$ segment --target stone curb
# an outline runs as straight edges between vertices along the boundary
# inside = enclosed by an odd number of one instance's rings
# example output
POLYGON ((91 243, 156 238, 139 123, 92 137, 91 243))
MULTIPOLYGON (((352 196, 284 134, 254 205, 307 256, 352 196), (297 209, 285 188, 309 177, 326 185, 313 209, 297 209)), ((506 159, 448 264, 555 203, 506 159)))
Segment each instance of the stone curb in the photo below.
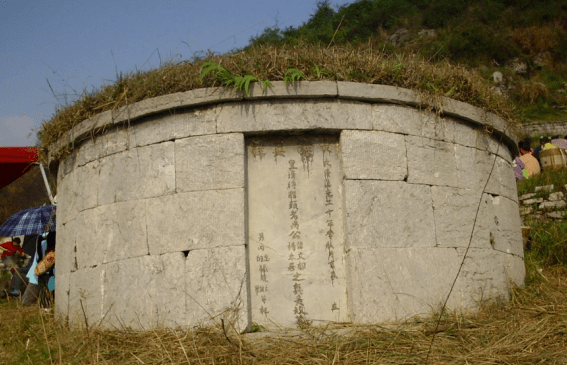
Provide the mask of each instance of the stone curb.
MULTIPOLYGON (((413 90, 386 85, 378 85, 350 82, 318 81, 305 81, 297 82, 287 85, 282 81, 276 81, 264 91, 261 83, 251 84, 249 95, 220 87, 198 89, 151 98, 113 110, 103 112, 78 124, 64 136, 51 145, 48 155, 49 163, 57 161, 61 151, 67 147, 100 133, 118 124, 128 123, 149 115, 161 113, 180 108, 187 108, 231 102, 244 101, 284 99, 313 99, 334 98, 376 103, 391 103, 412 106, 433 106, 428 101, 424 101, 419 94, 413 90)), ((517 153, 517 136, 515 132, 510 130, 508 123, 494 114, 486 112, 480 108, 450 98, 442 97, 439 102, 444 114, 462 119, 477 125, 485 127, 499 135, 508 146, 513 154, 517 153)))

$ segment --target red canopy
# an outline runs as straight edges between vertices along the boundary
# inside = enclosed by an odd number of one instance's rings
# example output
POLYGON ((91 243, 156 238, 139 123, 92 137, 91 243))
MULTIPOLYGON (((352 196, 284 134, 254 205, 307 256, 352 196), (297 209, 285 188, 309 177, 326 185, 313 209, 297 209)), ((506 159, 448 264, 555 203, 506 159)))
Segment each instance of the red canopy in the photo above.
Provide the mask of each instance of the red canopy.
POLYGON ((39 161, 38 155, 36 147, 0 147, 0 189, 1 189, 13 182, 28 171, 34 164, 34 163, 39 161))

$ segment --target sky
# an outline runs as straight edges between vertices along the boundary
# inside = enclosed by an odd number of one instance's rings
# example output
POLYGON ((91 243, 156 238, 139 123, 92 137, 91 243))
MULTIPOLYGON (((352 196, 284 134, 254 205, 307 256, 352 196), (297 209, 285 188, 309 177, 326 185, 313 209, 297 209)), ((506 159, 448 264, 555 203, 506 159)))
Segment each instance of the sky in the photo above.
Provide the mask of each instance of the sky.
MULTIPOLYGON (((307 21, 316 8, 316 0, 88 0, 0 0, 0 146, 32 146, 37 144, 36 134, 42 122, 50 119, 58 107, 73 101, 86 90, 92 91, 112 82, 120 72, 127 73, 138 70, 150 70, 169 60, 187 60, 209 50, 220 53, 244 47, 252 37, 261 34, 264 29, 276 25, 283 29, 289 26, 296 27, 307 21)), ((331 4, 337 7, 355 0, 330 0, 331 4)))

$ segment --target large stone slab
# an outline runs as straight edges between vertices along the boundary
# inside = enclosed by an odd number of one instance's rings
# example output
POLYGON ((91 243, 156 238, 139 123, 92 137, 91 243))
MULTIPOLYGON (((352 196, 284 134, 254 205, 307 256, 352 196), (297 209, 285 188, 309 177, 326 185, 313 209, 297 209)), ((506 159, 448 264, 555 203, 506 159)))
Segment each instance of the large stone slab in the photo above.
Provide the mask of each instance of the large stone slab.
POLYGON ((77 162, 78 166, 81 166, 105 156, 124 151, 130 147, 129 138, 129 132, 124 126, 119 126, 105 131, 100 134, 96 134, 82 143, 77 154, 77 162))
POLYGON ((402 248, 411 247, 433 247, 436 243, 431 188, 423 185, 408 184, 404 182, 345 180, 345 199, 347 242, 347 250, 352 247, 363 248, 396 247, 402 248))
POLYGON ((64 224, 57 220, 57 225, 56 229, 57 233, 57 276, 62 275, 66 275, 76 270, 76 255, 75 257, 77 231, 81 231, 82 227, 77 226, 77 220, 75 219, 64 224))
POLYGON ((455 152, 455 144, 413 136, 406 136, 407 155, 408 165, 408 176, 407 180, 409 183, 433 185, 444 186, 458 186, 458 179, 455 152))
POLYGON ((175 165, 174 142, 165 142, 158 144, 137 148, 109 156, 101 160, 98 196, 98 205, 110 204, 116 202, 133 200, 175 193, 175 165))
POLYGON ((508 297, 508 288, 504 268, 503 257, 495 250, 473 249, 469 250, 463 269, 459 271, 464 252, 449 248, 352 248, 348 255, 348 266, 350 271, 349 284, 349 303, 353 320, 358 323, 371 323, 406 320, 414 316, 430 316, 438 312, 449 294, 448 309, 453 311, 464 312, 478 308, 484 301, 508 297), (451 287, 458 274, 458 279, 451 293, 451 287))
POLYGON ((474 240, 488 241, 494 249, 505 253, 512 254, 523 258, 523 244, 521 230, 521 219, 519 213, 518 204, 514 201, 502 196, 496 196, 489 194, 483 194, 479 215, 476 224, 474 235, 474 240))
POLYGON ((78 270, 70 274, 69 293, 69 325, 83 327, 87 326, 91 328, 99 326, 105 314, 102 303, 102 299, 104 292, 104 282, 105 272, 102 266, 98 266, 93 268, 86 268, 78 270))
POLYGON ((156 143, 200 135, 212 134, 216 133, 216 118, 221 109, 220 107, 213 107, 209 108, 198 108, 188 111, 181 112, 173 110, 168 114, 154 119, 144 120, 137 122, 129 128, 131 146, 138 147, 156 143))
POLYGON ((243 189, 227 189, 225 190, 214 190, 184 193, 164 196, 147 200, 147 224, 149 248, 151 255, 172 252, 226 246, 245 245, 244 207, 245 202, 243 189))
POLYGON ((65 223, 75 218, 78 213, 84 210, 94 208, 97 204, 99 173, 99 162, 95 161, 83 166, 76 168, 59 181, 58 190, 58 203, 57 220, 65 223))
POLYGON ((175 143, 176 192, 182 192, 221 189, 244 188, 244 138, 242 134, 224 134, 194 137, 178 140, 175 143))
POLYGON ((244 132, 254 131, 258 132, 263 131, 323 129, 329 130, 350 129, 372 129, 371 112, 370 105, 354 101, 326 100, 305 101, 300 103, 293 101, 281 101, 260 101, 253 104, 228 104, 224 105, 217 119, 217 133, 244 132))
POLYGON ((516 184, 515 174, 511 164, 500 157, 497 156, 494 168, 485 191, 497 195, 501 195, 510 199, 518 203, 517 182, 516 184))
POLYGON ((148 244, 146 232, 146 201, 140 201, 124 202, 100 207, 82 212, 77 216, 75 230, 69 234, 75 235, 77 249, 76 253, 78 268, 90 267, 104 263, 140 256, 148 254, 148 244))
POLYGON ((343 171, 347 179, 365 179, 388 180, 404 180, 407 176, 407 156, 405 140, 403 135, 391 133, 374 131, 361 131, 343 130, 341 134, 341 151, 343 167, 343 171))
POLYGON ((481 194, 479 190, 473 190, 448 187, 432 186, 431 191, 433 202, 433 208, 435 220, 436 241, 438 247, 467 247, 471 241, 471 247, 491 248, 489 240, 472 239, 473 226, 477 215, 477 210, 481 201, 481 194))
POLYGON ((184 294, 186 278, 185 273, 185 257, 182 253, 178 252, 156 256, 146 256, 114 262, 104 265, 105 275, 102 303, 106 318, 102 324, 103 328, 134 329, 146 329, 160 327, 168 327, 173 328, 185 325, 185 301, 184 294))
POLYGON ((67 322, 68 318, 69 310, 69 300, 70 278, 70 273, 65 274, 59 273, 59 268, 57 268, 57 271, 55 287, 55 316, 58 320, 63 322, 67 322))
POLYGON ((250 326, 248 310, 249 305, 246 266, 246 253, 244 245, 235 247, 219 247, 211 249, 202 249, 190 251, 186 260, 185 271, 186 285, 185 289, 186 319, 188 325, 219 323, 221 318, 233 323, 240 333, 250 326))
POLYGON ((320 325, 330 321, 340 322, 348 320, 344 266, 344 253, 342 175, 340 165, 338 138, 331 136, 306 136, 301 138, 294 137, 254 138, 247 142, 248 174, 249 246, 252 321, 268 328, 282 328, 295 327, 311 323, 320 325))

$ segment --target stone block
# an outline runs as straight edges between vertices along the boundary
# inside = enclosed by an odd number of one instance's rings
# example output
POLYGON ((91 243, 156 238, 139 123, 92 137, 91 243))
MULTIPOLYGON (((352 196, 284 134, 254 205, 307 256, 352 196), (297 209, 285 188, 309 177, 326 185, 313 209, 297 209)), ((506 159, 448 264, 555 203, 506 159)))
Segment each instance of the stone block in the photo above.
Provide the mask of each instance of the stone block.
POLYGON ((372 111, 373 129, 376 130, 422 137, 451 142, 454 138, 454 121, 443 118, 430 111, 416 109, 412 107, 387 104, 372 104, 372 111))
POLYGON ((224 104, 217 120, 217 133, 246 132, 253 131, 257 132, 268 131, 292 131, 316 129, 321 130, 362 129, 372 130, 371 105, 355 101, 333 100, 321 100, 307 101, 300 103, 296 101, 260 101, 252 105, 232 104, 224 104))
POLYGON ((131 145, 138 147, 193 136, 211 134, 216 133, 216 118, 221 109, 220 107, 212 107, 208 109, 195 109, 185 112, 180 112, 172 111, 167 115, 150 120, 143 120, 134 124, 130 129, 130 137, 131 145))
POLYGON ((110 204, 116 202, 133 200, 171 194, 175 192, 175 165, 174 142, 165 142, 138 148, 109 156, 101 160, 98 196, 98 205, 110 204))
POLYGON ((516 202, 502 196, 495 196, 488 194, 483 194, 482 202, 480 206, 473 239, 483 242, 489 242, 494 249, 506 253, 516 255, 523 258, 523 244, 521 230, 522 225, 518 205, 516 202))
POLYGON ((76 270, 75 264, 76 260, 75 252, 76 248, 76 242, 75 242, 77 231, 81 231, 81 227, 78 227, 76 218, 64 224, 57 221, 57 276, 62 275, 67 275, 76 270))
MULTIPOLYGON (((80 213, 77 218, 76 234, 77 248, 76 253, 78 268, 90 267, 104 263, 140 256, 148 254, 148 245, 146 231, 146 201, 123 202, 99 207, 80 213)), ((170 220, 170 217, 163 217, 170 220)))
POLYGON ((563 207, 567 206, 567 203, 563 200, 559 200, 561 201, 553 201, 543 202, 540 204, 539 205, 539 209, 559 208, 563 208, 563 207))
POLYGON ((305 81, 289 83, 288 85, 283 81, 273 81, 272 86, 268 86, 265 90, 262 84, 257 82, 250 85, 249 94, 243 94, 245 100, 253 100, 278 97, 278 99, 287 98, 296 98, 300 97, 309 98, 321 98, 336 97, 338 94, 337 83, 333 81, 305 81))
POLYGON ((549 200, 552 201, 557 201, 561 200, 565 198, 565 196, 563 192, 555 192, 550 194, 549 195, 549 200))
POLYGON ((552 183, 551 185, 537 186, 536 186, 534 191, 537 193, 537 192, 544 191, 549 192, 553 192, 554 188, 554 186, 552 183))
POLYGON ((214 321, 219 322, 220 318, 233 322, 237 331, 242 333, 248 326, 248 296, 246 266, 246 254, 244 245, 234 247, 219 247, 211 249, 190 251, 187 257, 185 269, 186 287, 186 313, 187 323, 192 325, 201 324, 214 321))
POLYGON ((177 252, 156 256, 144 256, 115 262, 105 265, 105 274, 103 298, 103 309, 106 317, 102 325, 106 328, 126 329, 130 328, 140 330, 159 327, 168 327, 173 328, 185 325, 185 257, 183 253, 177 252))
POLYGON ((99 158, 123 151, 130 147, 128 130, 121 126, 118 126, 104 131, 89 138, 82 143, 77 153, 77 162, 78 166, 82 166, 88 163, 99 159, 99 158))
POLYGON ((514 171, 510 163, 499 157, 497 157, 490 179, 486 187, 485 191, 489 193, 506 197, 516 202, 518 201, 517 188, 517 184, 514 171))
POLYGON ((84 210, 94 208, 97 204, 99 164, 97 160, 84 166, 75 168, 73 171, 58 181, 58 201, 57 222, 66 223, 75 218, 78 213, 84 210))
MULTIPOLYGON (((462 189, 458 188, 432 186, 431 193, 433 201, 433 209, 435 221, 435 229, 438 247, 467 247, 470 241, 477 210, 481 198, 479 190, 462 189)), ((490 244, 488 240, 483 241, 474 238, 471 242, 471 247, 491 248, 490 244)))
MULTIPOLYGON (((530 199, 536 196, 536 193, 527 193, 529 194, 525 194, 519 197, 519 200, 522 201, 530 199)), ((525 202, 521 202, 524 204, 525 204, 525 202)))
POLYGON ((448 309, 454 311, 465 312, 479 306, 483 301, 502 297, 507 298, 509 294, 504 269, 503 255, 492 250, 470 249, 460 274, 459 269, 465 249, 441 248, 353 248, 348 255, 347 264, 350 269, 350 282, 349 301, 352 320, 357 323, 371 323, 406 320, 414 316, 430 316, 434 313, 438 312, 449 294, 448 309), (459 275, 454 290, 450 292, 453 281, 459 275))
MULTIPOLYGON (((68 319, 69 307, 70 273, 64 274, 59 272, 59 267, 57 267, 57 271, 55 287, 55 317, 61 322, 66 323, 68 319)), ((59 256, 59 250, 58 253, 59 256)))
POLYGON ((552 212, 546 213, 546 215, 548 218, 559 219, 564 219, 567 214, 567 212, 563 211, 556 211, 552 212))
POLYGON ((360 131, 344 130, 341 134, 341 148, 343 173, 347 179, 403 180, 407 177, 407 165, 405 140, 403 135, 391 133, 374 131, 360 131))
POLYGON ((245 245, 245 229, 244 210, 245 202, 243 189, 228 189, 226 190, 214 190, 175 194, 147 200, 147 223, 149 248, 152 255, 169 252, 182 251, 223 246, 245 245))
POLYGON ((227 134, 192 137, 175 141, 175 165, 176 188, 177 192, 183 192, 220 189, 244 188, 244 135, 239 134, 227 134))
POLYGON ((425 138, 412 136, 406 136, 408 168, 408 177, 407 179, 408 183, 458 187, 458 178, 455 151, 455 144, 433 140, 425 138))
POLYGON ((543 203, 543 198, 535 198, 533 199, 528 199, 522 202, 523 205, 530 205, 543 203))
POLYGON ((408 89, 386 85, 376 85, 352 82, 339 82, 337 84, 339 97, 346 99, 353 99, 377 102, 385 102, 406 103, 410 105, 416 105, 422 103, 418 93, 408 89))
POLYGON ((80 269, 70 274, 69 285, 69 325, 80 327, 87 326, 91 328, 99 326, 105 314, 102 303, 102 297, 104 294, 104 284, 105 271, 101 265, 96 267, 80 269))
POLYGON ((525 279, 526 273, 525 263, 523 258, 515 255, 507 254, 502 254, 504 257, 505 271, 508 282, 517 287, 524 287, 525 283, 525 279))
POLYGON ((350 247, 365 248, 394 247, 400 248, 409 247, 434 247, 436 242, 431 190, 429 186, 409 184, 402 182, 351 180, 345 180, 345 200, 347 236, 347 251, 350 247))
POLYGON ((455 153, 458 176, 458 187, 474 190, 480 192, 485 187, 494 162, 495 156, 485 151, 473 148, 455 145, 455 153))

